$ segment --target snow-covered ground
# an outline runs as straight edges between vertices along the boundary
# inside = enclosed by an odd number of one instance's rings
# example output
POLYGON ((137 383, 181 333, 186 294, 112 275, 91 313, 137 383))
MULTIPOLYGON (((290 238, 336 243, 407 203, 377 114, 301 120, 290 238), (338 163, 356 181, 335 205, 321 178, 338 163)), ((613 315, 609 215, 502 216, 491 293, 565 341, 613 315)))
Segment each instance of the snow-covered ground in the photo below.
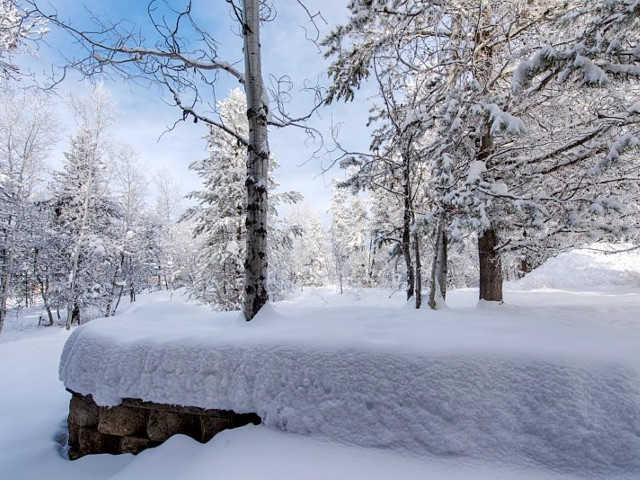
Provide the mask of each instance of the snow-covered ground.
POLYGON ((258 412, 265 424, 224 432, 205 445, 178 435, 159 447, 134 456, 97 455, 70 462, 63 457, 64 427, 69 397, 58 377, 58 360, 68 333, 59 329, 35 328, 37 314, 30 311, 7 322, 0 346, 0 479, 72 479, 209 478, 246 479, 325 478, 482 479, 640 479, 640 252, 613 256, 585 250, 556 257, 521 281, 507 286, 505 306, 477 305, 473 288, 450 293, 449 310, 434 312, 405 309, 401 293, 362 290, 339 295, 328 289, 307 289, 290 300, 279 303, 250 324, 239 321, 237 314, 216 314, 160 293, 142 298, 119 317, 93 322, 75 331, 62 359, 61 374, 70 389, 92 394, 103 404, 115 403, 120 396, 258 412))

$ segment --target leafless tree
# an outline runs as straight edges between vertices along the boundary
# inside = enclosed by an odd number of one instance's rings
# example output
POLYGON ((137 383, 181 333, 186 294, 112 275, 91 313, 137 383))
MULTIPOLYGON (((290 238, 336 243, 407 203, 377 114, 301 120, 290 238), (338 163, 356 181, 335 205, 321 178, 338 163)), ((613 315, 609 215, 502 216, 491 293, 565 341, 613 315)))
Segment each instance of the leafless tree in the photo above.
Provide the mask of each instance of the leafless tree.
MULTIPOLYGON (((86 53, 79 58, 71 59, 65 69, 74 68, 89 76, 116 74, 133 81, 153 82, 162 86, 170 93, 173 102, 182 112, 182 120, 202 121, 235 137, 238 142, 247 148, 247 254, 245 264, 245 290, 244 317, 250 321, 268 300, 267 289, 268 262, 267 255, 267 176, 269 159, 268 126, 300 126, 307 117, 294 118, 280 108, 270 112, 269 100, 263 79, 260 40, 261 22, 273 19, 275 12, 271 3, 264 0, 226 0, 230 10, 230 16, 242 40, 243 69, 235 62, 220 57, 218 44, 211 34, 199 26, 195 18, 191 1, 185 1, 180 8, 173 7, 169 1, 151 0, 147 6, 152 38, 146 38, 143 30, 128 26, 124 21, 109 22, 95 15, 92 19, 96 27, 93 31, 82 31, 55 13, 46 12, 35 0, 26 0, 33 14, 69 32, 86 53), (248 137, 241 136, 226 124, 216 111, 216 88, 222 76, 237 82, 244 87, 247 99, 247 117, 250 127, 248 137)), ((283 107, 282 102, 276 102, 277 107, 283 107)))

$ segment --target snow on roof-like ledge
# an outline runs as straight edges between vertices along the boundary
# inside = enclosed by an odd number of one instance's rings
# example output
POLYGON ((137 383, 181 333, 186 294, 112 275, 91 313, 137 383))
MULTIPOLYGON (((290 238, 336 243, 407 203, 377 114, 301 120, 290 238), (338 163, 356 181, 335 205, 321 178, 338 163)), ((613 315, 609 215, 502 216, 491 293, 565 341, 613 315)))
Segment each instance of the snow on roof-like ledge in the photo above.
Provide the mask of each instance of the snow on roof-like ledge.
POLYGON ((592 325, 578 330, 573 323, 524 315, 517 318, 510 309, 481 308, 472 311, 428 313, 404 309, 349 307, 326 309, 291 309, 284 314, 269 307, 248 325, 234 313, 218 314, 176 301, 151 303, 123 316, 95 321, 75 330, 64 347, 59 373, 66 387, 81 394, 91 394, 99 405, 116 405, 124 397, 156 402, 257 413, 267 426, 302 434, 316 434, 359 445, 402 449, 412 453, 468 457, 541 465, 560 471, 608 474, 640 472, 640 364, 636 338, 613 337, 609 330, 592 325))

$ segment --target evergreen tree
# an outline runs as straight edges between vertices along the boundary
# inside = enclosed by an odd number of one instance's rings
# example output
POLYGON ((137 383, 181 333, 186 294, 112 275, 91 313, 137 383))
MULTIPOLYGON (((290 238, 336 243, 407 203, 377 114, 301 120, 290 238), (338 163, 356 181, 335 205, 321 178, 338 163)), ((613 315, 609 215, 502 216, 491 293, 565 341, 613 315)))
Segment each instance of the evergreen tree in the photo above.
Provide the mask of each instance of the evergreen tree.
MULTIPOLYGON (((194 284, 191 288, 192 295, 223 310, 241 309, 245 285, 246 229, 246 213, 247 201, 245 192, 247 147, 238 142, 236 136, 247 136, 249 127, 246 118, 246 99, 242 89, 231 90, 229 98, 218 105, 225 127, 234 133, 226 133, 213 128, 208 137, 209 157, 192 163, 190 167, 202 178, 204 190, 193 192, 188 197, 198 201, 199 206, 188 210, 186 217, 195 220, 195 234, 204 238, 204 246, 199 257, 199 266, 194 276, 194 284)), ((269 213, 272 225, 270 232, 275 238, 268 249, 270 253, 289 246, 286 236, 277 240, 275 236, 279 230, 273 224, 277 216, 275 207, 279 201, 296 202, 300 195, 292 192, 271 196, 269 213)), ((283 283, 283 277, 276 281, 269 281, 268 285, 274 295, 282 294, 282 288, 288 288, 283 283)), ((270 174, 268 190, 272 191, 276 186, 270 174)), ((275 159, 270 158, 270 170, 276 167, 275 159)))
POLYGON ((325 42, 335 59, 330 71, 335 81, 328 98, 352 100, 356 89, 366 77, 374 76, 383 87, 382 100, 388 106, 386 118, 401 141, 407 126, 433 135, 421 160, 432 174, 428 193, 434 208, 432 216, 451 235, 463 239, 475 230, 478 240, 481 299, 502 301, 502 274, 501 255, 510 248, 522 248, 538 235, 517 238, 518 232, 547 228, 551 235, 567 232, 602 234, 612 222, 621 228, 632 213, 623 211, 611 190, 633 192, 633 178, 637 178, 637 166, 611 162, 631 147, 637 146, 637 115, 634 102, 620 89, 585 92, 575 86, 592 85, 605 88, 606 72, 631 77, 637 68, 636 54, 637 8, 633 2, 578 2, 576 8, 562 1, 515 1, 493 0, 489 2, 451 1, 429 3, 378 0, 350 2, 352 16, 347 26, 337 28, 325 42), (570 39, 556 26, 575 22, 570 39))
POLYGON ((342 294, 345 284, 356 287, 369 286, 370 271, 368 225, 367 212, 360 198, 356 194, 348 198, 346 190, 334 184, 332 198, 329 210, 331 214, 330 240, 333 259, 335 277, 342 294))
POLYGON ((108 257, 118 255, 113 243, 117 235, 114 222, 119 213, 116 203, 110 194, 107 180, 105 163, 107 148, 106 130, 112 121, 108 96, 102 88, 98 87, 91 96, 75 102, 75 109, 80 121, 78 132, 72 137, 63 162, 63 171, 55 174, 52 186, 56 229, 63 242, 62 268, 68 273, 65 299, 67 312, 66 325, 68 329, 74 320, 80 323, 80 311, 91 304, 104 311, 109 301, 113 279, 112 267, 117 263, 108 257))
POLYGON ((316 287, 325 285, 329 276, 329 262, 327 238, 319 216, 305 204, 292 207, 287 216, 288 229, 297 233, 293 238, 293 243, 291 251, 291 271, 292 279, 296 286, 303 287, 316 287))

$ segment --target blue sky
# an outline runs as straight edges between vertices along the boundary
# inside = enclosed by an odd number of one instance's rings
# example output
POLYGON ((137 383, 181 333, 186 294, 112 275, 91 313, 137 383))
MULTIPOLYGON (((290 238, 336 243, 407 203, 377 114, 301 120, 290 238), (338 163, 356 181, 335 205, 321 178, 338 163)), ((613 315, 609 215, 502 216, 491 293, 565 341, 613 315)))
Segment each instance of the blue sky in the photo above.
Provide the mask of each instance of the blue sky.
MULTIPOLYGON (((167 168, 181 184, 185 193, 200 187, 198 176, 188 170, 189 163, 206 156, 206 145, 202 137, 206 134, 206 126, 192 122, 180 123, 173 131, 164 133, 181 115, 177 108, 167 105, 168 94, 159 87, 133 85, 116 78, 103 80, 121 112, 119 125, 113 130, 117 140, 131 144, 138 150, 147 174, 159 168, 167 168)), ((263 67, 267 84, 269 76, 289 75, 295 84, 294 93, 301 89, 306 81, 327 83, 324 73, 328 64, 313 43, 305 39, 304 27, 311 28, 307 15, 295 0, 277 2, 278 11, 275 20, 264 25, 262 32, 263 67)), ((329 160, 310 159, 314 149, 302 130, 288 128, 270 131, 270 146, 280 165, 276 175, 282 190, 299 190, 316 211, 323 213, 328 206, 331 179, 342 175, 336 168, 326 175, 320 174, 329 160)), ((146 0, 83 0, 54 0, 45 8, 57 11, 60 18, 69 19, 76 26, 91 28, 90 12, 98 17, 129 22, 144 29, 149 27, 146 0)), ((193 9, 198 21, 218 41, 220 57, 232 63, 237 62, 242 66, 241 40, 235 33, 228 6, 224 0, 193 0, 193 9)), ((365 149, 368 144, 365 126, 369 102, 362 97, 356 103, 326 107, 312 123, 327 134, 330 124, 343 123, 341 142, 351 149, 365 149)), ((67 34, 52 31, 47 38, 48 46, 41 48, 39 67, 45 67, 52 61, 60 65, 63 55, 73 56, 79 53, 67 34)), ((304 3, 312 13, 320 10, 329 25, 322 25, 321 35, 328 33, 333 26, 346 19, 346 0, 308 0, 304 3)), ((62 115, 61 136, 56 154, 59 158, 73 129, 71 117, 62 115)), ((85 87, 79 75, 72 75, 61 85, 60 93, 82 91, 85 87)), ((310 99, 301 93, 295 93, 290 106, 294 112, 303 112, 310 106, 310 99)), ((221 77, 217 89, 217 99, 221 100, 238 84, 231 79, 221 77)))

